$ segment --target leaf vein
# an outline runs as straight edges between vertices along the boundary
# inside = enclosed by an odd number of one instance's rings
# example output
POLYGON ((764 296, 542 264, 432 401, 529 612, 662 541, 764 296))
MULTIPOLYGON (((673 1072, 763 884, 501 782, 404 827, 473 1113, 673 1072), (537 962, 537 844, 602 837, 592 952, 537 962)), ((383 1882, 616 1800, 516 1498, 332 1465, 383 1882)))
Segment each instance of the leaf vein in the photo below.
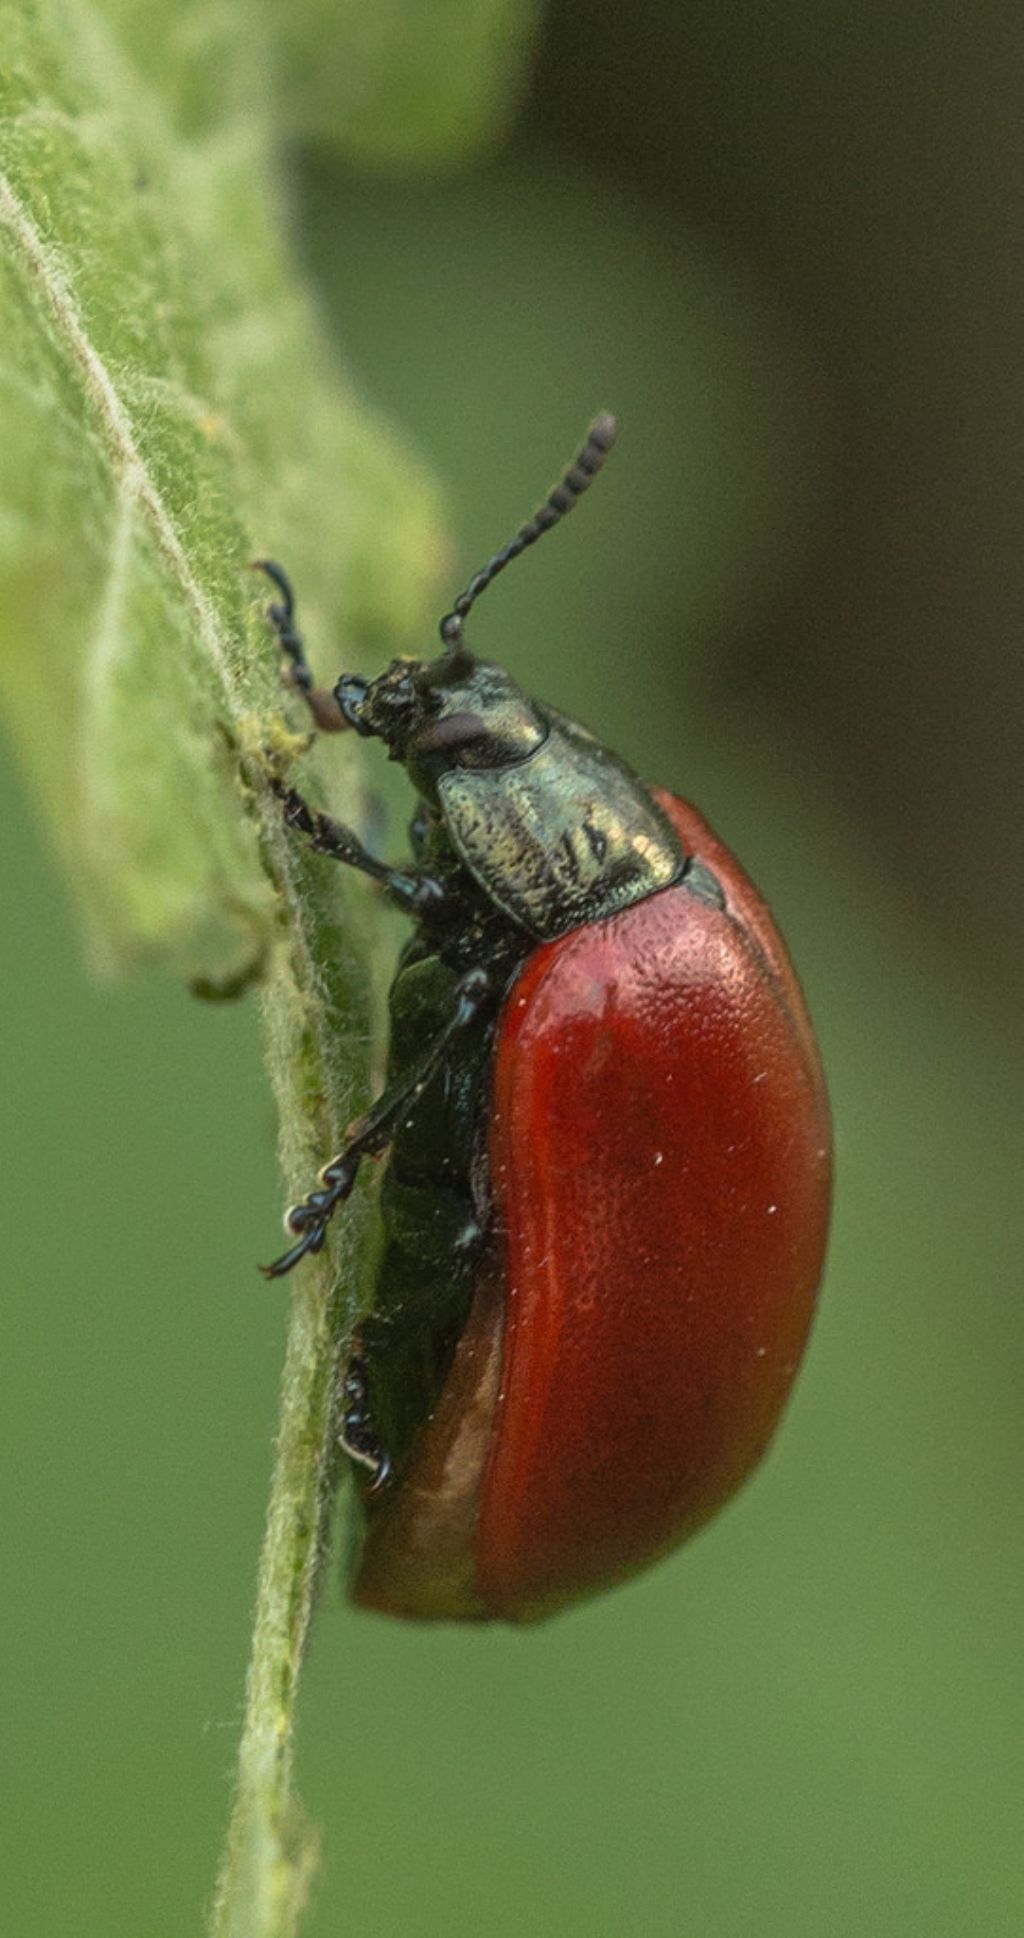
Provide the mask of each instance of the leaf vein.
MULTIPOLYGON (((236 685, 215 611, 191 569, 175 526, 139 450, 129 418, 105 362, 89 338, 56 250, 47 245, 6 175, 0 172, 0 220, 12 235, 28 273, 42 291, 61 336, 78 367, 125 492, 132 496, 146 519, 159 550, 176 577, 195 622, 199 642, 215 670, 232 720, 240 727, 247 716, 244 701, 236 685)), ((288 844, 268 795, 259 802, 278 886, 288 910, 292 938, 297 950, 304 984, 310 1001, 308 1013, 321 1069, 330 1067, 321 987, 288 844)))

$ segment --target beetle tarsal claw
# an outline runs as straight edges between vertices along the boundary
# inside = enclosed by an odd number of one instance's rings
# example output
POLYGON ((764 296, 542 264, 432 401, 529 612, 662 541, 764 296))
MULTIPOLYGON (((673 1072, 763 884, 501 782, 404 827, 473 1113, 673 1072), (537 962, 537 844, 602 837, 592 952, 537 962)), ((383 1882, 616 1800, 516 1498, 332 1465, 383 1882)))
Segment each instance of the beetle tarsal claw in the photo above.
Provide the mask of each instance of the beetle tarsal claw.
POLYGON ((370 1494, 380 1493, 389 1483, 392 1477, 392 1464, 390 1456, 374 1435, 354 1426, 350 1426, 339 1432, 338 1443, 347 1456, 371 1475, 370 1494))
POLYGON ((330 1161, 319 1173, 321 1184, 325 1187, 324 1196, 329 1202, 331 1209, 347 1196, 355 1181, 359 1160, 351 1155, 344 1155, 330 1161))
POLYGON ((307 1201, 291 1206, 285 1214, 283 1222, 286 1232, 294 1236, 299 1236, 308 1228, 310 1220, 310 1208, 307 1201))

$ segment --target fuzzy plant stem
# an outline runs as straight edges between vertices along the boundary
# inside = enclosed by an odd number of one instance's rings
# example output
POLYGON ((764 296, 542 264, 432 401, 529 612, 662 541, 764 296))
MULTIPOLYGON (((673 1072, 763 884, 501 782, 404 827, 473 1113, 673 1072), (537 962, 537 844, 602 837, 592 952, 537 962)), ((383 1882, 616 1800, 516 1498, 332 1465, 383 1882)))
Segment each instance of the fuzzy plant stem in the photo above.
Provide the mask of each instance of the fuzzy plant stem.
POLYGON ((287 1938, 295 1932, 317 1856, 317 1841, 293 1792, 293 1744, 299 1676, 311 1617, 324 1490, 325 1452, 331 1406, 330 1350, 325 1284, 308 1284, 314 1268, 307 1267, 307 1278, 294 1294, 284 1371, 275 1464, 259 1575, 248 1677, 245 1720, 239 1748, 235 1802, 223 1859, 212 1925, 215 1938, 287 1938))
MULTIPOLYGON (((293 1789, 293 1749, 298 1688, 332 1504, 335 1377, 344 1331, 344 1306, 337 1294, 337 1268, 328 1247, 304 1262, 294 1276, 274 1468, 258 1582, 234 1805, 212 1918, 212 1938, 293 1938, 317 1858, 317 1834, 307 1823, 293 1789)), ((329 1075, 332 1058, 331 1013, 306 940, 305 910, 299 910, 291 947, 264 988, 262 1003, 267 1060, 280 1115, 282 1154, 288 1179, 308 1184, 311 1137, 310 1095, 324 1100, 312 1116, 320 1151, 338 1148, 341 1127, 328 1100, 338 1092, 329 1075)), ((336 1240, 351 1257, 357 1249, 359 1213, 336 1240)))
POLYGON ((312 1607, 326 1422, 329 1411, 328 1348, 322 1299, 303 1290, 294 1300, 285 1365, 276 1456, 259 1577, 247 1688, 246 1715, 239 1750, 235 1801, 221 1871, 212 1927, 217 1938, 286 1938, 296 1930, 317 1854, 317 1841, 293 1793, 293 1742, 298 1682, 312 1607))

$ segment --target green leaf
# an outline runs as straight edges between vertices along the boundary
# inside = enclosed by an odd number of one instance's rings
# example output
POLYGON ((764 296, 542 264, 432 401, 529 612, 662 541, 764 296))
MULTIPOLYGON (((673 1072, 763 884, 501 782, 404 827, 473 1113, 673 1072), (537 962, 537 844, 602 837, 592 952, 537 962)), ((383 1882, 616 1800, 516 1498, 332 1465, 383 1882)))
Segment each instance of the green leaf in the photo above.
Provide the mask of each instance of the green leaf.
POLYGON ((249 55, 259 21, 240 6, 211 38, 206 9, 179 7, 162 27, 150 10, 120 4, 121 24, 146 37, 148 74, 165 65, 164 91, 149 85, 98 12, 53 3, 1 9, 5 54, 0 92, 0 230, 3 234, 0 492, 0 697, 104 959, 148 951, 193 977, 234 981, 267 958, 277 907, 251 819, 240 813, 236 757, 280 707, 277 666, 262 616, 265 594, 246 568, 254 550, 287 558, 317 638, 334 640, 329 664, 409 643, 440 555, 433 500, 416 468, 354 396, 322 340, 282 239, 284 220, 267 159, 270 120, 260 75, 249 55))

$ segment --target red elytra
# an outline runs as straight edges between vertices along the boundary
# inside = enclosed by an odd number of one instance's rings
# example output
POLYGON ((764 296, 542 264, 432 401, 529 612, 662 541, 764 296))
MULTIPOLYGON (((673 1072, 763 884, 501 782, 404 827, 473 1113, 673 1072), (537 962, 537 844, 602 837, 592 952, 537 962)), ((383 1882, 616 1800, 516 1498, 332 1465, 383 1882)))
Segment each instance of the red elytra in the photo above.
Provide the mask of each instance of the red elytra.
POLYGON ((744 872, 691 806, 656 790, 689 852, 709 866, 727 895, 724 912, 677 884, 533 950, 514 980, 500 1015, 494 1053, 488 1153, 498 1240, 433 1418, 424 1428, 402 1490, 371 1526, 352 1591, 363 1605, 401 1614, 534 1620, 646 1565, 707 1522, 758 1462, 774 1431, 806 1342, 824 1253, 830 1185, 830 1122, 821 1066, 801 992, 773 918, 744 872))

